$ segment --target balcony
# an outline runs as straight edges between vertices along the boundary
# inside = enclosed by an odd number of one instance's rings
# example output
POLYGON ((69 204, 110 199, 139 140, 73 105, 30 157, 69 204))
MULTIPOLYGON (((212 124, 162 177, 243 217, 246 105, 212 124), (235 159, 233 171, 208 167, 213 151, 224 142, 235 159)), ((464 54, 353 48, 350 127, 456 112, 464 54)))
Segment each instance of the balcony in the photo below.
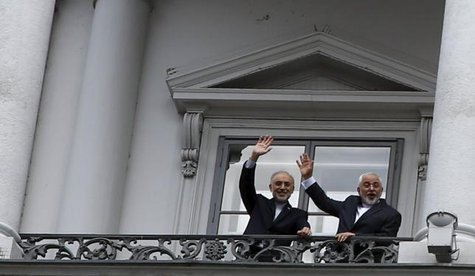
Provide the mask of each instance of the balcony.
POLYGON ((315 236, 308 239, 301 239, 294 236, 253 236, 181 235, 67 235, 45 234, 22 234, 19 246, 22 256, 18 259, 5 259, 0 261, 0 274, 5 275, 282 275, 286 274, 313 275, 317 272, 321 275, 367 275, 369 269, 375 275, 397 275, 404 273, 421 275, 429 272, 446 273, 473 274, 475 267, 468 265, 438 264, 398 264, 399 243, 403 241, 412 241, 412 238, 359 237, 344 243, 336 242, 334 238, 315 236))

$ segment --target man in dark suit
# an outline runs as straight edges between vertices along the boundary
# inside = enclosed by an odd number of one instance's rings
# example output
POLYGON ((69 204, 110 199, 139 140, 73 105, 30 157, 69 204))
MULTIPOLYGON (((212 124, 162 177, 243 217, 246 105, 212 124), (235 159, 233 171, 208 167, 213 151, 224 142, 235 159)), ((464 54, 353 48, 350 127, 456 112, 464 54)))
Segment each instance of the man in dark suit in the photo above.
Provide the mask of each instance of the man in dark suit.
MULTIPOLYGON (((283 171, 279 171, 273 174, 269 186, 270 191, 272 192, 273 198, 269 199, 262 195, 257 193, 255 187, 254 182, 256 163, 259 157, 270 151, 273 140, 271 136, 260 137, 253 150, 250 158, 245 163, 242 170, 239 182, 239 186, 241 198, 250 217, 248 224, 243 234, 270 235, 298 235, 302 237, 306 237, 311 235, 310 226, 307 221, 308 217, 308 212, 293 207, 289 204, 288 200, 294 190, 294 178, 287 172, 283 171)), ((284 241, 276 245, 290 245, 290 241, 284 241)))
POLYGON ((361 175, 357 189, 359 196, 349 196, 343 201, 339 201, 329 198, 318 184, 313 177, 313 161, 309 158, 308 154, 303 154, 297 162, 303 179, 302 185, 307 193, 313 201, 321 210, 339 218, 339 224, 336 236, 338 241, 344 241, 353 236, 358 235, 383 236, 395 237, 401 224, 401 214, 396 210, 387 204, 384 199, 380 199, 383 189, 380 177, 374 173, 366 173, 361 175))

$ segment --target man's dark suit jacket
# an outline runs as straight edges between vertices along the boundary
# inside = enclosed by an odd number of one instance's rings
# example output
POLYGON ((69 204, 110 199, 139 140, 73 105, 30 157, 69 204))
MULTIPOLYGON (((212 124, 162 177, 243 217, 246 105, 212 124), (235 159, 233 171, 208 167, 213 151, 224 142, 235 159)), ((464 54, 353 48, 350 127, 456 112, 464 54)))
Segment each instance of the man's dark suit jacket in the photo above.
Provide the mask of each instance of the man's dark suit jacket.
POLYGON ((255 173, 255 167, 251 168, 247 168, 243 165, 239 183, 241 198, 250 217, 250 219, 246 228, 244 234, 267 235, 296 235, 298 230, 302 229, 304 227, 310 227, 307 221, 308 217, 308 212, 292 207, 288 202, 276 219, 274 221, 275 210, 276 208, 274 199, 269 199, 262 195, 256 193, 254 181, 255 173))
POLYGON ((396 236, 401 223, 401 214, 396 210, 387 204, 384 199, 380 199, 380 201, 363 214, 355 223, 355 219, 358 205, 361 205, 361 198, 358 196, 349 196, 343 201, 334 200, 326 196, 326 194, 320 186, 316 182, 306 189, 306 192, 317 206, 322 210, 334 216, 339 218, 339 224, 337 233, 346 232, 352 232, 358 235, 385 236, 396 236))

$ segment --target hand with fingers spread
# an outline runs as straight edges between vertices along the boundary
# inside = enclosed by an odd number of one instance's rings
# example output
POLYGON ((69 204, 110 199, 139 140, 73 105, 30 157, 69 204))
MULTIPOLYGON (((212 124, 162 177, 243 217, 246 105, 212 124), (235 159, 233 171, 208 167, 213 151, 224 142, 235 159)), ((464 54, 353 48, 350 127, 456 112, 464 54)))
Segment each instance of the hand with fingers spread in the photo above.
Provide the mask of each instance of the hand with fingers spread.
POLYGON ((259 157, 267 153, 272 149, 271 145, 273 141, 273 137, 271 136, 265 135, 267 136, 260 136, 252 152, 250 159, 256 162, 259 157))
POLYGON ((296 161, 301 173, 303 181, 304 180, 310 178, 313 174, 313 170, 314 162, 309 156, 307 153, 305 153, 300 156, 300 161, 298 160, 296 161))

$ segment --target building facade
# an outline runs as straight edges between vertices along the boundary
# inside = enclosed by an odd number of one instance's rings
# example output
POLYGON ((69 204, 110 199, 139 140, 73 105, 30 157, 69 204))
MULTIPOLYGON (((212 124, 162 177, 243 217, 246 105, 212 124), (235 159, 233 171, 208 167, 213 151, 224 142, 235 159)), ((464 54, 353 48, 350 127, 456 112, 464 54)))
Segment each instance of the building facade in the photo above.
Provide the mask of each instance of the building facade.
MULTIPOLYGON (((385 184, 385 198, 404 216, 398 237, 423 237, 429 214, 441 210, 456 214, 460 228, 469 229, 475 222, 469 203, 475 196, 471 166, 475 163, 475 150, 470 142, 475 136, 475 126, 473 122, 475 70, 472 48, 475 44, 475 4, 468 0, 307 1, 232 1, 210 0, 188 1, 103 0, 11 1, 0 2, 1 46, 0 169, 0 220, 20 233, 107 234, 240 234, 247 218, 236 192, 238 174, 250 146, 260 135, 273 135, 276 140, 274 154, 260 163, 259 188, 264 194, 271 171, 282 168, 299 175, 294 162, 302 152, 310 153, 316 161, 316 176, 333 197, 343 197, 356 191, 356 175, 369 170, 382 174, 385 184)), ((292 197, 292 204, 310 211, 312 226, 319 235, 332 235, 336 222, 323 213, 299 190, 292 197)), ((466 230, 466 241, 472 241, 471 230, 466 230)))

